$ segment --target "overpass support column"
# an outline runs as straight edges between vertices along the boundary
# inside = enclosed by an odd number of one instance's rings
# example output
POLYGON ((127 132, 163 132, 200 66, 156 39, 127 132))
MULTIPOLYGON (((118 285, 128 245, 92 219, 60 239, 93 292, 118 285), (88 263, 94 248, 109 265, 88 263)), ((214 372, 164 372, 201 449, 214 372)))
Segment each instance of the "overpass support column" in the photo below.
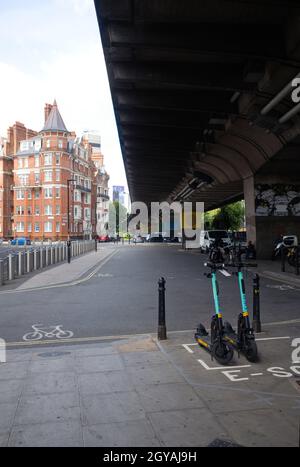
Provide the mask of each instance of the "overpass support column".
POLYGON ((256 245, 257 238, 256 225, 255 197, 255 191, 254 176, 244 179, 244 188, 245 210, 246 223, 247 237, 247 241, 252 241, 252 243, 256 245))

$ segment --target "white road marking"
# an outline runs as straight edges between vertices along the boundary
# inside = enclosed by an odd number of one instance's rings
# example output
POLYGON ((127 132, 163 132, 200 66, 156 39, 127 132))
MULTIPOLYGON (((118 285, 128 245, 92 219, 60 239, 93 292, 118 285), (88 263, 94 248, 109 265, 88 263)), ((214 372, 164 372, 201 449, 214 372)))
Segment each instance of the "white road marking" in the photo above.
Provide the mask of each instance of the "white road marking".
MULTIPOLYGON (((188 352, 193 354, 194 353, 192 349, 191 350, 188 344, 182 344, 182 345, 188 352)), ((194 343, 193 345, 195 345, 194 343)))
POLYGON ((291 337, 289 336, 285 336, 283 337, 278 337, 262 338, 256 338, 256 341, 263 341, 278 340, 287 339, 291 339, 291 337))
POLYGON ((264 374, 262 373, 252 373, 254 374, 250 374, 250 376, 260 376, 264 374))
MULTIPOLYGON (((197 361, 207 370, 224 370, 224 366, 218 367, 210 367, 202 360, 198 359, 197 361)), ((251 365, 227 366, 226 364, 226 368, 229 369, 247 368, 252 366, 251 365)))

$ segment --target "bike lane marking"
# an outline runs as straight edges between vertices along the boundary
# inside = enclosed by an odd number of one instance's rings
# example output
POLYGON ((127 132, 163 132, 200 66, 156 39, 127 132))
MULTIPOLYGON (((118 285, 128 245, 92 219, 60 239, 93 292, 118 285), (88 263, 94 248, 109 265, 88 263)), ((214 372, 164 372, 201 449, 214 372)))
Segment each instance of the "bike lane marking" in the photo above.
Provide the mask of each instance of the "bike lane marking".
POLYGON ((74 333, 68 330, 63 330, 63 325, 52 325, 48 326, 38 325, 32 325, 32 331, 26 333, 23 337, 23 341, 30 342, 34 342, 42 340, 44 338, 54 338, 63 340, 64 339, 69 339, 73 337, 74 333))

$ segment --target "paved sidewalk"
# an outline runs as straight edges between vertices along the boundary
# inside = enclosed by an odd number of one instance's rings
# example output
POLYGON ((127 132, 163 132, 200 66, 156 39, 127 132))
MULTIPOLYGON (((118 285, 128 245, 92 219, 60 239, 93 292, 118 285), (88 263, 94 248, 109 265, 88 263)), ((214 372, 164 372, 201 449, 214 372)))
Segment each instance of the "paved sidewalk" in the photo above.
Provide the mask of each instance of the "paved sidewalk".
POLYGON ((78 280, 83 276, 117 251, 117 248, 113 246, 99 247, 97 253, 93 251, 84 255, 72 259, 71 264, 66 262, 46 269, 42 272, 39 272, 16 288, 15 290, 25 290, 35 288, 51 286, 60 284, 73 282, 78 280))
MULTIPOLYGON (((169 333, 169 339, 158 344, 152 335, 140 335, 88 345, 61 345, 51 348, 40 345, 30 349, 8 350, 7 363, 0 364, 0 446, 72 446, 137 447, 174 446, 185 447, 234 444, 249 446, 297 446, 300 405, 300 392, 285 378, 276 378, 271 375, 250 384, 244 380, 240 382, 231 382, 218 369, 209 372, 199 364, 198 358, 203 358, 209 368, 216 365, 206 353, 197 347, 191 353, 181 344, 193 342, 192 332, 169 333)), ((271 341, 260 346, 264 359, 263 364, 280 366, 284 363, 277 358, 276 348, 271 341)), ((289 333, 296 333, 299 329, 291 327, 289 333)), ((275 326, 271 332, 277 334, 279 329, 275 326)), ((244 365, 244 361, 239 361, 233 365, 244 365)), ((257 364, 256 371, 261 369, 261 364, 257 364)))
POLYGON ((294 268, 286 264, 286 272, 281 272, 281 263, 277 261, 263 260, 257 260, 258 268, 257 272, 263 276, 272 279, 280 281, 285 282, 293 286, 300 286, 300 277, 295 274, 294 268))

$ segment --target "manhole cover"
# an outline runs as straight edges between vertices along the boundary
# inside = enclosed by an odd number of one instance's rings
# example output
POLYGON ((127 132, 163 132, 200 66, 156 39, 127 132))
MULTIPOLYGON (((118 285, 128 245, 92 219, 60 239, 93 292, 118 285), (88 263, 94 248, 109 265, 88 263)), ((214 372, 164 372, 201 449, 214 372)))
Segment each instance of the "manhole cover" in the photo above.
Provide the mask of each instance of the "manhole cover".
POLYGON ((59 357, 71 354, 71 352, 48 352, 46 353, 38 354, 39 357, 49 358, 50 357, 59 357))
POLYGON ((216 439, 209 444, 208 447, 242 447, 242 446, 231 441, 218 439, 216 439))

